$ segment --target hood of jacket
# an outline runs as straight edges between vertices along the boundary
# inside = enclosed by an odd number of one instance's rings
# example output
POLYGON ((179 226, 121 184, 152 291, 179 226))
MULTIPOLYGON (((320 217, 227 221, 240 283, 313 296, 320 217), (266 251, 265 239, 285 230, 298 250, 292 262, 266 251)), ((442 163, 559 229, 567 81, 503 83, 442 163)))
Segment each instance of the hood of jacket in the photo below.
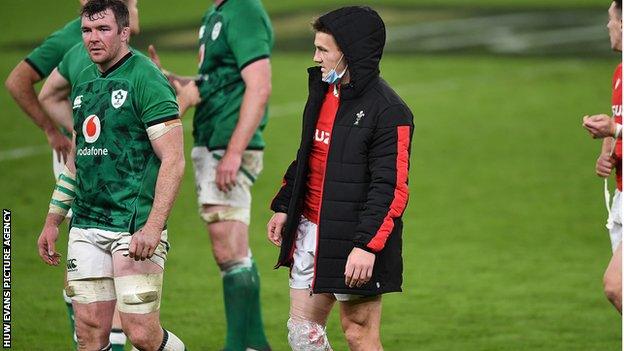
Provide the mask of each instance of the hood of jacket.
POLYGON ((342 94, 344 98, 353 98, 359 96, 366 88, 370 84, 378 79, 380 73, 379 66, 386 40, 386 32, 384 23, 378 13, 369 7, 363 6, 351 6, 341 8, 330 12, 320 17, 319 21, 330 31, 344 55, 347 64, 350 77, 350 82, 343 87, 342 94))

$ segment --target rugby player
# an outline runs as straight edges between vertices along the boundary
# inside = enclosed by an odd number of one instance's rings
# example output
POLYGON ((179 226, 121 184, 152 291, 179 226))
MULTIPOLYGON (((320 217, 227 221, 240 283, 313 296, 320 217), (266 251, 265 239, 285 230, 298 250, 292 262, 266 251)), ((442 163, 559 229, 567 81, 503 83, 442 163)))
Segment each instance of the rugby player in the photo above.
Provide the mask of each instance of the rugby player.
POLYGON ((308 69, 309 95, 303 115, 302 137, 296 157, 285 173, 281 187, 270 207, 275 213, 267 225, 268 240, 281 247, 277 265, 290 268, 290 317, 287 322, 289 344, 293 350, 326 351, 331 349, 325 330, 326 321, 336 300, 340 302, 341 325, 351 350, 383 350, 380 335, 382 294, 401 290, 402 276, 401 238, 403 225, 402 216, 407 204, 410 143, 413 130, 413 117, 409 108, 380 76, 379 66, 385 43, 385 26, 378 13, 368 7, 351 6, 335 10, 320 17, 313 24, 315 53, 313 59, 318 66, 308 69))
MULTIPOLYGON (((604 290, 607 297, 620 314, 622 310, 622 249, 621 245, 622 235, 622 202, 621 198, 622 186, 622 65, 621 60, 615 70, 612 82, 612 118, 604 114, 583 117, 583 125, 594 138, 603 138, 602 149, 596 163, 596 172, 598 176, 605 178, 605 189, 606 199, 610 198, 606 180, 610 175, 614 167, 616 171, 615 175, 617 187, 611 205, 607 204, 609 215, 606 225, 609 231, 613 254, 604 275, 604 290)), ((607 25, 612 49, 621 55, 622 49, 622 0, 617 0, 612 2, 608 12, 609 20, 607 25)))
MULTIPOLYGON (((271 70, 269 58, 273 44, 273 33, 270 20, 260 0, 217 0, 203 18, 199 33, 199 51, 200 63, 198 85, 201 102, 197 105, 193 121, 194 146, 192 153, 200 217, 205 221, 212 244, 212 251, 216 262, 221 270, 227 327, 225 350, 236 351, 249 349, 260 350, 270 350, 264 331, 260 303, 260 278, 248 244, 251 200, 251 187, 262 170, 263 151, 265 144, 262 134, 267 122, 267 105, 271 89, 271 70)), ((186 101, 194 99, 180 99, 187 94, 179 89, 183 85, 190 96, 196 85, 186 83, 195 78, 185 79, 165 71, 171 81, 177 82, 180 110, 184 111, 189 107, 186 101)), ((150 52, 155 63, 160 66, 160 62, 152 46, 150 52)))
MULTIPOLYGON (((15 67, 6 82, 7 87, 18 104, 38 126, 42 126, 53 149, 53 172, 56 180, 64 166, 69 149, 63 147, 58 149, 53 146, 59 142, 58 135, 60 126, 65 135, 61 135, 61 140, 66 139, 71 143, 67 136, 71 137, 72 123, 71 108, 67 108, 70 85, 65 86, 58 102, 52 102, 46 106, 40 95, 39 101, 31 99, 35 93, 33 85, 42 79, 47 77, 41 92, 45 91, 47 86, 53 83, 58 85, 59 73, 55 67, 60 66, 62 61, 68 62, 67 55, 74 57, 79 51, 80 60, 70 60, 77 62, 71 67, 78 72, 81 65, 92 64, 85 49, 78 51, 76 47, 83 48, 80 26, 80 17, 73 20, 60 30, 54 33, 15 67)), ((126 341, 126 337, 123 333, 118 315, 116 313, 110 337, 113 347, 113 351, 122 351, 126 341)), ((130 15, 130 26, 132 34, 138 34, 140 29, 137 0, 124 0, 128 7, 130 15)), ((73 307, 71 301, 63 289, 63 295, 67 308, 73 340, 76 342, 73 307)), ((86 0, 79 2, 83 6, 86 0)))
POLYGON ((54 249, 60 223, 71 206, 74 213, 70 233, 67 263, 67 294, 74 300, 79 350, 110 350, 109 336, 113 312, 117 304, 124 330, 135 347, 142 350, 185 350, 184 344, 173 334, 160 327, 159 316, 163 269, 168 247, 166 221, 178 189, 184 167, 181 125, 173 91, 162 74, 145 56, 133 54, 128 46, 130 32, 128 8, 120 0, 92 0, 85 5, 81 14, 82 38, 93 64, 81 70, 72 83, 74 87, 72 91, 75 150, 70 152, 68 162, 57 183, 44 228, 38 241, 39 253, 44 262, 57 266, 61 259, 54 249))

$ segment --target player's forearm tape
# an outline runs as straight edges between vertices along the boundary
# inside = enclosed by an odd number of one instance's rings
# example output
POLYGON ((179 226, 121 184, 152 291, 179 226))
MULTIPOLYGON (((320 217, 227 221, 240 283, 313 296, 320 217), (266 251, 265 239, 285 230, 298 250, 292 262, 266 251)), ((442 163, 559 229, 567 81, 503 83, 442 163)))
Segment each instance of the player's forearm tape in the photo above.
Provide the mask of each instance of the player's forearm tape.
POLYGON ((621 137, 622 133, 622 124, 616 123, 616 130, 614 138, 618 138, 621 137))
POLYGON ((168 121, 151 126, 147 128, 148 136, 150 140, 154 140, 164 135, 171 130, 177 127, 183 126, 180 119, 174 119, 169 121, 168 121))
POLYGON ((59 176, 55 186, 49 206, 49 213, 57 214, 65 217, 70 209, 76 195, 75 193, 76 179, 75 175, 66 167, 65 167, 59 176))

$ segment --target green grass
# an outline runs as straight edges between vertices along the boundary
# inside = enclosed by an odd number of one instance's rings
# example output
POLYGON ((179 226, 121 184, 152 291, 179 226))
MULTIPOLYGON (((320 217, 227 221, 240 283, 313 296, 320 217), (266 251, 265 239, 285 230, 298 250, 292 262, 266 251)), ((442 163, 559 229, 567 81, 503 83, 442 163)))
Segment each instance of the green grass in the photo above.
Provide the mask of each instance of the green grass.
MULTIPOLYGON (((78 13, 78 1, 74 0, 60 1, 36 0, 28 1, 26 7, 22 1, 10 0, 4 4, 3 10, 0 14, 0 21, 3 25, 3 30, 0 34, 0 43, 28 40, 43 38, 70 20, 76 17, 78 13)), ((492 0, 475 0, 471 1, 459 0, 371 0, 364 3, 377 8, 386 7, 398 7, 411 8, 415 7, 488 9, 566 8, 596 8, 605 10, 605 17, 608 3, 602 0, 492 0)), ((141 23, 148 27, 168 26, 183 23, 199 23, 202 15, 212 3, 211 1, 184 0, 175 2, 175 9, 171 9, 171 2, 167 0, 140 0, 141 23)), ((345 5, 363 3, 355 0, 300 0, 294 1, 272 0, 265 0, 263 3, 271 15, 289 17, 291 13, 311 11, 321 14, 329 10, 345 5)))
MULTIPOLYGON (((386 350, 619 350, 621 334, 620 319, 602 295, 601 276, 611 254, 605 227, 600 181, 593 175, 593 162, 600 145, 587 137, 579 125, 582 114, 609 111, 609 84, 614 61, 561 59, 506 59, 481 57, 389 56, 384 59, 383 74, 413 109, 416 124, 410 176, 411 200, 405 215, 405 293, 385 296, 382 334, 386 350)), ((64 269, 44 266, 36 255, 35 242, 44 217, 52 183, 48 153, 1 163, 3 204, 13 210, 14 350, 58 350, 70 348, 64 306, 60 297, 64 269)), ((271 105, 275 116, 269 122, 264 172, 254 188, 251 244, 261 269, 263 306, 267 332, 275 350, 287 350, 285 322, 288 314, 287 270, 272 270, 277 252, 265 239, 264 226, 270 215, 267 207, 296 148, 300 127, 299 107, 306 97, 304 69, 311 63, 309 55, 280 53, 273 58, 274 78, 271 105)), ((190 161, 182 188, 170 221, 172 249, 167 266, 162 314, 163 324, 181 336, 192 350, 214 350, 220 346, 225 332, 219 273, 211 258, 208 238, 197 215, 190 161)), ((43 138, 2 92, 0 98, 4 111, 3 150, 46 143, 43 138)), ((191 73, 195 58, 192 54, 162 53, 165 64, 175 70, 191 73)), ((336 312, 327 326, 335 350, 346 349, 336 312)), ((1 68, 3 77, 20 55, 9 56, 1 68)), ((65 233, 58 244, 65 251, 65 233)), ((186 130, 187 148, 191 137, 186 130)))

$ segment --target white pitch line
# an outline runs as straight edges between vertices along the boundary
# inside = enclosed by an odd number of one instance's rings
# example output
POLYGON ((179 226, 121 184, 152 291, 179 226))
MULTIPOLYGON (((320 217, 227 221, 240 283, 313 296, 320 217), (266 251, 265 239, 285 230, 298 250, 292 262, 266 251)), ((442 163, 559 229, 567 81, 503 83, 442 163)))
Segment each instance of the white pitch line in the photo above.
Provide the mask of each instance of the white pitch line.
POLYGON ((38 155, 46 153, 50 153, 52 151, 48 145, 40 145, 38 146, 31 146, 5 150, 0 151, 0 162, 20 159, 24 158, 38 155))

